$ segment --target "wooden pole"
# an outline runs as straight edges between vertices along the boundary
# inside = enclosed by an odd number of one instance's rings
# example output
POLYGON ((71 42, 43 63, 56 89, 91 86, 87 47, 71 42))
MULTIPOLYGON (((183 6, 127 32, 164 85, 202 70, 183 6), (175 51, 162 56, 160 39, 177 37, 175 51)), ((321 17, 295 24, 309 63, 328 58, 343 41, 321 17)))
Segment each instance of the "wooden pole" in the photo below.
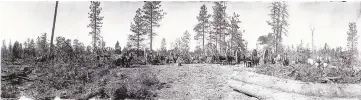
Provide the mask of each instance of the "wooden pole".
POLYGON ((50 47, 49 56, 53 55, 52 54, 53 48, 53 43, 54 33, 56 20, 57 12, 58 5, 58 1, 56 1, 55 9, 53 23, 52 31, 51 40, 50 47))

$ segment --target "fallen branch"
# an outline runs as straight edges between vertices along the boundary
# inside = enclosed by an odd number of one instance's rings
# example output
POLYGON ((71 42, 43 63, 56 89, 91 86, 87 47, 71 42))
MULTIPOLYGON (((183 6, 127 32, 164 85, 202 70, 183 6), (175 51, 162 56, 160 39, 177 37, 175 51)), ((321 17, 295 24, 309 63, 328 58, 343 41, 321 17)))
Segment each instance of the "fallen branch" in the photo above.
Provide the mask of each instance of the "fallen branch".
POLYGON ((233 79, 253 84, 258 85, 269 88, 273 88, 281 91, 295 93, 312 96, 334 97, 361 97, 361 84, 322 84, 318 83, 302 82, 294 80, 284 79, 279 78, 265 75, 259 74, 252 72, 243 71, 239 72, 235 72, 236 74, 231 78, 233 79))
POLYGON ((291 93, 283 92, 278 90, 257 85, 253 84, 249 84, 244 82, 233 80, 229 80, 228 83, 229 86, 235 90, 236 90, 245 94, 253 96, 258 98, 262 100, 360 100, 361 98, 331 98, 312 96, 307 96, 295 93, 291 93))

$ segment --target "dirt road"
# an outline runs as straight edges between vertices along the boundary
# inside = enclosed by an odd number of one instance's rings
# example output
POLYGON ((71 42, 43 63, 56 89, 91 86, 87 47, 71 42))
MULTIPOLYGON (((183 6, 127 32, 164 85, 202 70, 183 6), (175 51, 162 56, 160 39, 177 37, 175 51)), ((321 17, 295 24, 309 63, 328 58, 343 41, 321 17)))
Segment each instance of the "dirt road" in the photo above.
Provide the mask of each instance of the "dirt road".
POLYGON ((227 80, 230 79, 230 75, 233 73, 233 69, 238 68, 235 66, 225 66, 205 64, 203 65, 198 64, 196 65, 172 66, 168 65, 156 66, 151 66, 157 68, 150 68, 153 72, 158 73, 157 77, 161 82, 165 82, 169 84, 170 88, 164 88, 157 91, 159 93, 157 99, 164 99, 181 100, 185 99, 188 100, 192 99, 211 100, 228 99, 226 100, 233 99, 239 99, 246 100, 250 98, 245 95, 234 92, 231 88, 227 86, 227 80))

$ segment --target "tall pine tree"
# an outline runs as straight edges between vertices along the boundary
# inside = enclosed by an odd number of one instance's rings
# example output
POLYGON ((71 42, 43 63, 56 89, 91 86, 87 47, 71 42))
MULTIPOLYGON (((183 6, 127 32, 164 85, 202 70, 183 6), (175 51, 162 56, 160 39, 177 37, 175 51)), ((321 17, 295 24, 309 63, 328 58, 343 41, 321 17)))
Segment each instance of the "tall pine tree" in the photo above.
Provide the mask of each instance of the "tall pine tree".
POLYGON ((189 43, 190 45, 190 36, 191 36, 189 32, 187 31, 186 30, 181 38, 182 43, 181 46, 182 49, 181 49, 183 53, 183 54, 187 54, 189 51, 190 47, 189 43))
POLYGON ((164 37, 161 42, 161 45, 160 50, 162 55, 166 55, 167 50, 166 45, 166 41, 164 37))
MULTIPOLYGON (((206 34, 210 32, 209 27, 210 27, 210 23, 209 19, 211 16, 211 15, 207 13, 207 8, 204 3, 204 5, 202 5, 200 9, 201 9, 198 16, 197 17, 198 23, 194 28, 193 30, 197 33, 196 34, 194 37, 195 40, 197 40, 201 39, 202 41, 202 53, 204 53, 205 43, 206 38, 206 34)), ((211 39, 210 37, 209 39, 211 39)))
POLYGON ((239 29, 239 24, 242 22, 239 20, 239 16, 241 15, 235 13, 234 11, 233 16, 230 17, 230 23, 231 21, 230 30, 230 49, 233 50, 245 50, 244 39, 242 38, 242 34, 244 31, 245 30, 241 31, 239 29))
POLYGON ((358 37, 359 37, 357 34, 357 27, 355 22, 350 22, 349 25, 349 29, 347 33, 348 37, 347 38, 348 43, 347 44, 348 50, 349 64, 351 64, 357 59, 358 55, 358 50, 357 46, 358 42, 356 41, 358 41, 358 37))
POLYGON ((42 35, 41 36, 37 38, 37 48, 38 54, 46 54, 48 52, 49 44, 47 40, 47 33, 42 33, 42 35))
POLYGON ((218 2, 214 2, 215 5, 213 7, 213 20, 212 24, 216 35, 219 35, 216 38, 216 48, 217 46, 217 42, 219 46, 219 52, 222 53, 222 49, 226 49, 224 48, 225 44, 225 39, 226 35, 228 35, 226 31, 229 25, 228 21, 227 20, 227 15, 225 11, 226 9, 226 2, 222 1, 218 2))
POLYGON ((29 50, 29 54, 34 57, 36 56, 36 51, 35 47, 36 49, 34 39, 31 39, 28 45, 29 50))
POLYGON ((85 52, 85 48, 84 44, 77 39, 74 39, 73 42, 73 46, 75 54, 81 54, 85 52))
POLYGON ((12 52, 13 57, 16 58, 21 58, 22 48, 21 42, 20 44, 18 41, 15 41, 14 46, 12 49, 13 49, 12 52))
POLYGON ((161 42, 161 51, 166 51, 167 50, 166 45, 166 41, 164 37, 161 42))
POLYGON ((282 39, 282 35, 288 36, 288 31, 287 29, 289 25, 287 20, 288 20, 289 15, 288 12, 288 4, 287 6, 286 2, 283 2, 277 1, 279 2, 273 2, 272 1, 271 6, 268 7, 272 9, 271 10, 269 16, 271 17, 271 21, 267 21, 267 22, 272 28, 273 32, 269 34, 273 35, 271 36, 273 37, 270 42, 269 45, 273 45, 276 53, 280 53, 282 39))
POLYGON ((115 53, 117 54, 121 54, 121 48, 119 42, 117 41, 115 45, 115 53))
POLYGON ((101 37, 100 34, 101 33, 100 30, 102 26, 103 22, 102 21, 104 17, 102 16, 100 16, 100 11, 101 13, 102 9, 100 6, 101 3, 98 1, 92 1, 89 3, 91 3, 89 7, 90 11, 88 14, 90 16, 88 17, 90 20, 90 24, 86 27, 90 27, 91 28, 91 32, 89 32, 89 35, 93 35, 92 36, 93 52, 95 52, 100 44, 102 42, 99 42, 101 37))
POLYGON ((130 28, 131 26, 130 30, 135 34, 131 34, 131 36, 129 37, 132 42, 136 44, 136 49, 138 50, 142 49, 139 47, 141 46, 143 41, 145 40, 144 35, 146 35, 145 29, 145 25, 144 20, 142 17, 141 9, 139 7, 138 10, 137 9, 136 14, 133 19, 134 23, 132 21, 130 28))
POLYGON ((115 45, 115 49, 120 49, 120 45, 118 40, 115 45))
MULTIPOLYGON (((12 52, 13 48, 12 50, 13 46, 11 40, 9 42, 8 50, 8 54, 11 55, 12 55, 12 52)), ((10 57, 11 57, 11 56, 10 55, 10 57)))
POLYGON ((154 28, 160 26, 159 23, 165 14, 161 8, 161 4, 160 6, 161 1, 144 1, 145 3, 143 7, 144 18, 147 26, 148 31, 147 32, 148 35, 150 40, 150 50, 154 50, 152 49, 153 37, 157 35, 154 31, 154 28))

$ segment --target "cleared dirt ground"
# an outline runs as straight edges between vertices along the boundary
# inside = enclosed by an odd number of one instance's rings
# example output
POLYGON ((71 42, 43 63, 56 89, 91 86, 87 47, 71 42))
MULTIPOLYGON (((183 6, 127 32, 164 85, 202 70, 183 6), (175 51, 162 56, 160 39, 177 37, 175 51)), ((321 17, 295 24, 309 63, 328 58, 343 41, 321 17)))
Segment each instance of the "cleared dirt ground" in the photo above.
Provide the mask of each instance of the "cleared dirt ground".
MULTIPOLYGON (((158 94, 155 99, 176 100, 196 100, 194 99, 203 100, 235 100, 233 99, 244 100, 254 99, 256 98, 251 98, 243 94, 233 91, 227 84, 227 79, 228 81, 235 70, 251 70, 253 69, 244 68, 243 65, 226 65, 222 66, 218 64, 186 64, 182 66, 177 66, 174 64, 170 65, 160 65, 144 66, 140 66, 132 68, 117 68, 111 69, 109 75, 111 80, 114 82, 120 81, 127 77, 131 79, 139 77, 140 73, 151 73, 157 78, 163 87, 154 91, 158 94), (116 77, 116 76, 122 76, 124 78, 116 77), (116 75, 112 77, 111 75, 116 75)), ((129 82, 135 82, 134 80, 129 82)))
POLYGON ((163 88, 157 91, 158 95, 157 99, 164 99, 181 100, 185 99, 188 100, 192 99, 211 100, 228 99, 226 100, 233 99, 241 99, 243 100, 252 99, 245 95, 235 92, 229 87, 227 85, 227 80, 229 80, 232 73, 234 69, 247 70, 240 65, 234 66, 225 66, 206 64, 191 64, 189 65, 177 66, 173 65, 169 65, 151 66, 140 68, 130 68, 123 69, 123 71, 127 70, 129 71, 133 70, 133 72, 136 70, 143 69, 156 74, 158 79, 162 82, 167 83, 166 88, 163 88))

